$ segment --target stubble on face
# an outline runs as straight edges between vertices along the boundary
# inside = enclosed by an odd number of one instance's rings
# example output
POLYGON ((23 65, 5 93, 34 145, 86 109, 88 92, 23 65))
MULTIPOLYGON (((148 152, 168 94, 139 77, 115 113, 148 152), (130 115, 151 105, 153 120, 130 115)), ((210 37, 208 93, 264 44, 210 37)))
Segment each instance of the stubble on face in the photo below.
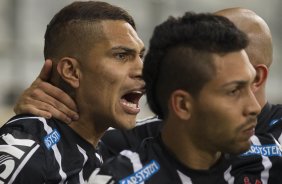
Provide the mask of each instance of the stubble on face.
MULTIPOLYGON (((144 45, 133 28, 127 23, 123 21, 113 21, 107 20, 100 23, 103 28, 103 34, 99 42, 97 42, 88 55, 88 63, 84 68, 83 84, 84 89, 80 96, 85 101, 84 109, 89 111, 90 116, 87 118, 97 125, 106 128, 110 127, 121 128, 133 128, 135 125, 137 112, 132 113, 128 113, 122 108, 121 99, 128 93, 136 93, 144 86, 144 82, 137 77, 141 72, 142 66, 139 54, 144 51, 144 45)), ((136 104, 139 99, 137 94, 135 96, 131 94, 131 99, 136 99, 136 104)))
POLYGON ((248 150, 250 146, 250 138, 253 133, 256 123, 256 116, 245 113, 246 109, 245 99, 250 98, 250 87, 255 75, 252 68, 250 69, 251 65, 246 63, 246 59, 244 53, 243 56, 240 52, 229 55, 217 57, 221 64, 216 64, 217 70, 217 75, 203 87, 200 94, 195 102, 195 117, 194 115, 195 129, 193 132, 200 143, 201 149, 205 149, 214 152, 219 151, 237 154, 248 150))

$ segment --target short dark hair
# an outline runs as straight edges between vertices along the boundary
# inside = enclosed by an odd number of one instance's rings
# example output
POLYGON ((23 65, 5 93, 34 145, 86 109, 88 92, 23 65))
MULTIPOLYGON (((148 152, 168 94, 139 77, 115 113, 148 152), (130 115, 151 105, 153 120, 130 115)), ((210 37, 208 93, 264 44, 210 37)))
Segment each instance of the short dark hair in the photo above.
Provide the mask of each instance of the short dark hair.
POLYGON ((95 1, 78 1, 70 4, 62 9, 55 15, 47 26, 45 34, 44 55, 45 59, 51 59, 54 63, 52 66, 52 75, 50 78, 50 82, 60 88, 74 98, 74 91, 72 87, 63 80, 57 72, 57 63, 61 58, 66 57, 74 58, 80 61, 86 60, 91 48, 93 48, 97 42, 104 38, 102 27, 99 23, 105 20, 121 20, 129 23, 136 31, 135 23, 132 17, 123 9, 117 6, 112 5, 105 2, 95 1))
POLYGON ((99 35, 96 36, 95 29, 92 25, 97 22, 104 20, 123 20, 127 22, 136 30, 134 19, 128 14, 128 12, 121 8, 104 2, 96 1, 88 1, 82 2, 78 1, 74 2, 60 10, 53 18, 48 25, 46 31, 45 36, 44 55, 45 59, 55 59, 59 57, 66 56, 71 56, 77 54, 81 57, 85 54, 85 50, 90 50, 86 47, 90 45, 92 46, 96 38, 95 37, 99 37, 99 35))
POLYGON ((168 111, 168 101, 172 92, 177 89, 183 89, 190 93, 193 97, 197 97, 202 88, 215 74, 215 67, 213 61, 213 54, 224 55, 228 53, 243 50, 248 44, 248 40, 246 35, 241 31, 230 21, 226 18, 208 13, 202 13, 198 14, 191 12, 187 12, 183 17, 177 18, 171 17, 167 20, 155 28, 153 35, 150 41, 150 47, 144 61, 143 76, 146 83, 147 100, 151 110, 161 118, 166 118, 168 111))

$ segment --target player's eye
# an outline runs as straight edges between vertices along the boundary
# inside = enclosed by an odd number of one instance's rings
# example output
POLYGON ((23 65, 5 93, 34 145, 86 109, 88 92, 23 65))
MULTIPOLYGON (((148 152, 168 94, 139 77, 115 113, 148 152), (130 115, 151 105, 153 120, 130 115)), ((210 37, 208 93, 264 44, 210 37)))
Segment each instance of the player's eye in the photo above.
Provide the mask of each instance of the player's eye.
POLYGON ((122 60, 122 61, 127 59, 127 55, 124 53, 118 53, 115 55, 116 59, 121 60, 122 60))
POLYGON ((239 88, 236 88, 231 90, 228 92, 229 97, 230 96, 236 96, 240 94, 240 89, 239 88))

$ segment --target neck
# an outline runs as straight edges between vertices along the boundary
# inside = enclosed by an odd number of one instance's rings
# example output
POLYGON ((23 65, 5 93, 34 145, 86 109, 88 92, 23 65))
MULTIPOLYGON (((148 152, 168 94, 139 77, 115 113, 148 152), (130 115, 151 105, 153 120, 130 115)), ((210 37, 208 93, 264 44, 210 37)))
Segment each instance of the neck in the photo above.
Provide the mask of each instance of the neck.
POLYGON ((188 134, 190 133, 184 131, 183 127, 179 126, 177 126, 175 122, 164 122, 164 126, 162 132, 162 139, 167 148, 172 152, 179 161, 188 167, 192 169, 201 170, 207 170, 217 162, 221 155, 221 152, 216 152, 212 151, 204 150, 199 147, 197 142, 192 141, 188 134))
POLYGON ((69 126, 85 140, 91 144, 95 147, 96 147, 100 139, 106 130, 108 128, 102 128, 97 125, 98 124, 93 123, 93 120, 91 120, 87 119, 82 116, 81 115, 78 121, 76 121, 72 122, 69 126))

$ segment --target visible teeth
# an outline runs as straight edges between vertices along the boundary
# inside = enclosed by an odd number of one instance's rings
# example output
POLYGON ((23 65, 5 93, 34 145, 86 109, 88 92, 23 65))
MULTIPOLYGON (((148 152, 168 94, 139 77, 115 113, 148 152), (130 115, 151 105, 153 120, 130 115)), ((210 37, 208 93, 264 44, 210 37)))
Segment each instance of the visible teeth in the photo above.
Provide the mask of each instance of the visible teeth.
POLYGON ((140 91, 132 91, 132 93, 141 94, 143 93, 140 91))
POLYGON ((122 103, 127 106, 131 108, 139 108, 136 106, 138 105, 130 102, 127 102, 123 101, 122 103))

